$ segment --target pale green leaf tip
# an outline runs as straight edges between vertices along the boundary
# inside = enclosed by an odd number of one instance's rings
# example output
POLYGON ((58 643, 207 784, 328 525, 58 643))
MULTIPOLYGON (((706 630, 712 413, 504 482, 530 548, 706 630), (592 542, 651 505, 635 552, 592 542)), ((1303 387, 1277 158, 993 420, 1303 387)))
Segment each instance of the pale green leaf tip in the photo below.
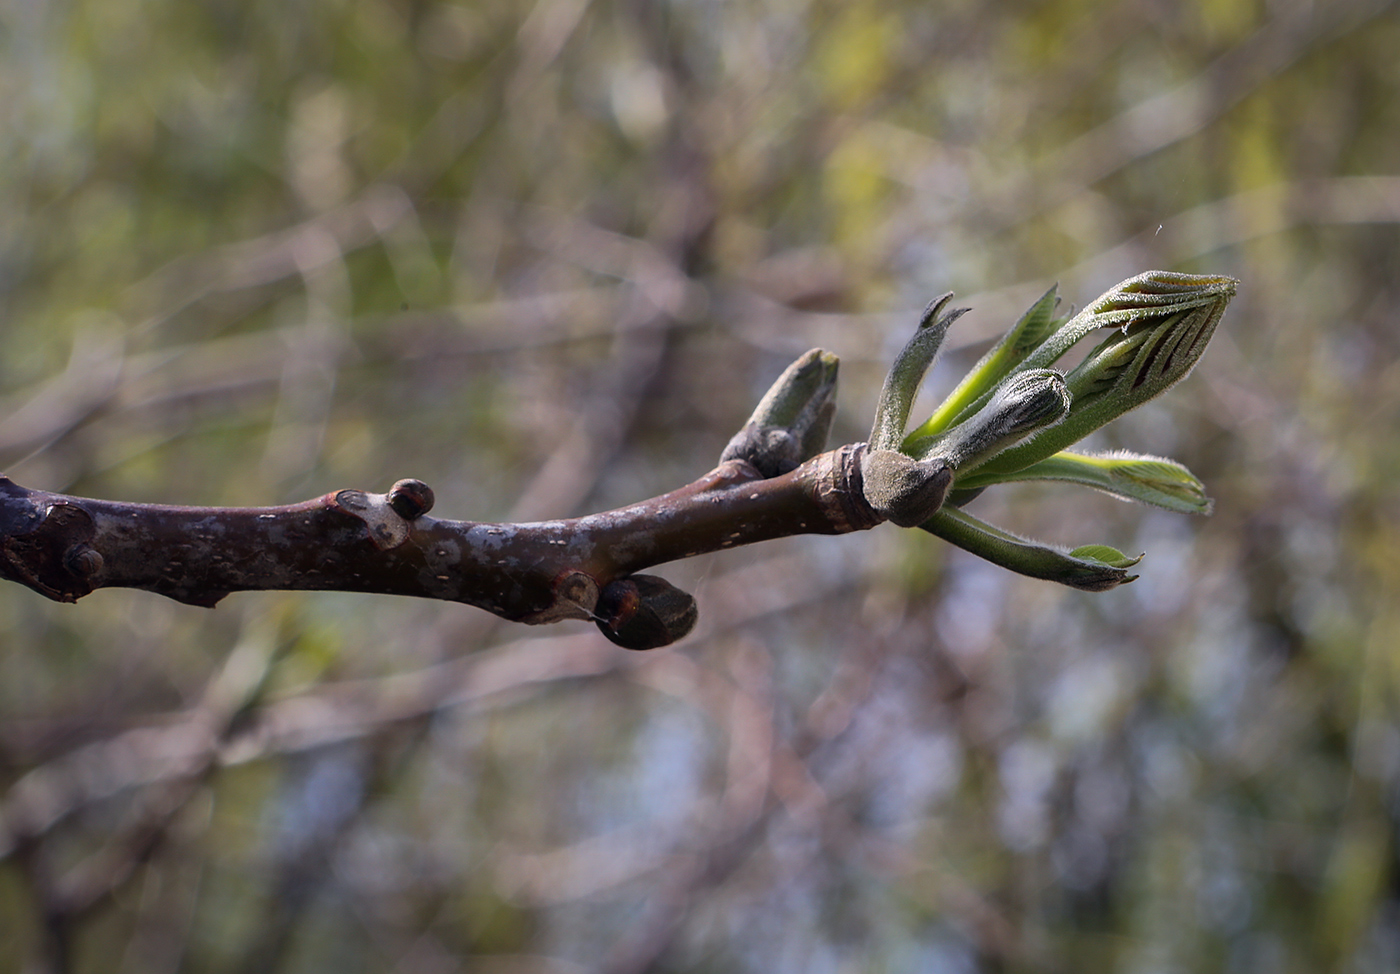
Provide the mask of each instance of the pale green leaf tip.
POLYGON ((1110 546, 1102 544, 1091 544, 1076 548, 1069 552, 1071 557, 1102 564, 1112 568, 1123 569, 1133 567, 1143 559, 1145 552, 1135 557, 1129 557, 1122 552, 1110 546))

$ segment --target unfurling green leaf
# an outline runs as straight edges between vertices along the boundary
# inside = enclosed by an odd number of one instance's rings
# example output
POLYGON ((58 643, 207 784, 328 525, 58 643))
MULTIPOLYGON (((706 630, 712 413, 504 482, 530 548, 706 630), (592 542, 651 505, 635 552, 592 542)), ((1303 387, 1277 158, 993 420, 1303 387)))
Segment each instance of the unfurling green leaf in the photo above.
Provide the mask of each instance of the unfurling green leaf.
POLYGON ((1024 368, 1049 367, 1071 347, 1095 329, 1117 326, 1127 327, 1143 321, 1159 321, 1176 313, 1207 305, 1218 304, 1221 310, 1235 294, 1238 283, 1235 279, 1218 275, 1199 275, 1162 271, 1149 271, 1121 283, 1103 294, 1048 337, 1025 361, 1024 368))
POLYGON ((1043 344, 1026 361, 1039 364, 1048 354, 1061 355, 1054 348, 1063 333, 1077 328, 1076 323, 1084 318, 1122 325, 1064 378, 1074 403, 1066 420, 1030 441, 1007 450, 986 463, 981 472, 985 475, 1008 475, 1054 455, 1120 415, 1148 401, 1185 377, 1198 361, 1236 288, 1234 279, 1155 272, 1127 282, 1102 297, 1043 344))
POLYGON ((1141 559, 1131 558, 1106 545, 1088 545, 1069 552, 1021 538, 986 523, 962 511, 945 506, 920 527, 943 539, 1006 569, 1034 578, 1053 581, 1086 591, 1104 591, 1136 579, 1125 570, 1141 559))
POLYGON ((987 402, 972 416, 941 435, 906 441, 904 450, 919 459, 943 458, 958 473, 974 469, 981 463, 1042 430, 1062 421, 1071 410, 1071 400, 1063 377, 1052 369, 1039 369, 1015 373, 1001 383, 987 402))
POLYGON ((970 309, 964 308, 955 309, 945 314, 939 314, 954 295, 950 291, 936 299, 927 306, 913 336, 900 353, 886 378, 878 404, 869 441, 872 450, 897 450, 903 439, 910 409, 926 374, 936 359, 950 325, 970 309))
POLYGON ((989 486, 1005 481, 1058 480, 1092 487, 1120 497, 1187 513, 1208 513, 1211 505, 1201 483, 1183 466, 1171 460, 1122 452, 1103 455, 1069 453, 1065 448, 1183 379, 1198 361, 1238 286, 1233 278, 1152 271, 1119 284, 1072 317, 1054 318, 1055 288, 1050 289, 971 371, 925 423, 901 438, 910 404, 943 335, 923 335, 948 298, 934 302, 886 382, 872 436, 872 451, 862 466, 868 480, 867 503, 898 525, 911 523, 1012 571, 1090 591, 1103 591, 1135 578, 1126 571, 1140 560, 1103 544, 1067 550, 1026 540, 978 520, 961 508, 989 486), (1077 342, 1102 327, 1116 329, 1065 376, 1051 368, 1077 342))
POLYGON ((1146 503, 1182 513, 1209 514, 1213 505, 1202 484, 1187 468, 1173 460, 1123 451, 1105 454, 1085 454, 1062 452, 1011 474, 981 476, 981 470, 959 480, 960 489, 973 489, 997 482, 1043 480, 1064 481, 1094 488, 1124 499, 1146 503))
POLYGON ((975 402, 993 390, 1002 379, 1018 365, 1065 321, 1052 316, 1058 300, 1056 287, 1051 287, 1022 317, 1012 329, 988 352, 975 365, 929 419, 906 437, 906 443, 941 433, 958 420, 970 415, 975 402))

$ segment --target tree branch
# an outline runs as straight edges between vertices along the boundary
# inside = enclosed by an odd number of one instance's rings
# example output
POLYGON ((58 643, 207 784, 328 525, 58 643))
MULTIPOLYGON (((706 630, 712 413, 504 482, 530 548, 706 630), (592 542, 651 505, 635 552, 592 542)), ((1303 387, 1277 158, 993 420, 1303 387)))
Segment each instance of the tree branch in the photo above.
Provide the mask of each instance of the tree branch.
POLYGON ((71 602, 102 586, 146 589, 189 604, 211 607, 230 592, 253 590, 334 590, 414 596, 469 603, 512 621, 534 624, 589 618, 615 643, 634 650, 664 646, 688 634, 698 617, 694 597, 641 570, 699 554, 799 534, 842 534, 882 523, 922 528, 1017 572, 1099 592, 1133 580, 1126 570, 1138 561, 1104 544, 1062 550, 1026 541, 955 510, 998 482, 1052 474, 1178 510, 1206 512, 1210 505, 1200 484, 1180 464, 1121 453, 1097 458, 1063 453, 1065 447, 1181 380, 1194 366, 1236 290, 1233 279, 1157 271, 1124 281, 1072 318, 1055 318, 1052 288, 988 354, 932 417, 906 436, 908 414, 927 369, 960 309, 943 312, 950 294, 932 302, 884 385, 870 441, 823 452, 833 417, 838 361, 833 354, 813 348, 776 380, 710 473, 675 491, 623 508, 578 518, 527 523, 482 523, 431 518, 433 491, 419 480, 399 480, 385 495, 346 489, 294 505, 263 508, 178 507, 97 500, 27 489, 0 475, 0 575, 58 601, 71 602), (1067 375, 1050 368, 1075 342, 1105 327, 1113 332, 1067 375))
POLYGON ((675 491, 620 509, 572 519, 520 524, 459 521, 431 518, 432 492, 418 480, 399 481, 386 495, 346 489, 294 505, 262 508, 188 507, 123 503, 31 490, 0 476, 0 575, 58 601, 71 602, 103 586, 145 589, 191 605, 212 606, 230 592, 254 590, 336 590, 416 596, 472 604, 512 621, 536 624, 568 619, 594 619, 616 641, 635 649, 663 645, 688 632, 695 619, 693 599, 657 579, 632 577, 641 569, 715 550, 803 533, 838 534, 871 527, 883 520, 864 499, 860 469, 863 443, 814 456, 786 474, 765 478, 750 461, 735 458, 675 491))

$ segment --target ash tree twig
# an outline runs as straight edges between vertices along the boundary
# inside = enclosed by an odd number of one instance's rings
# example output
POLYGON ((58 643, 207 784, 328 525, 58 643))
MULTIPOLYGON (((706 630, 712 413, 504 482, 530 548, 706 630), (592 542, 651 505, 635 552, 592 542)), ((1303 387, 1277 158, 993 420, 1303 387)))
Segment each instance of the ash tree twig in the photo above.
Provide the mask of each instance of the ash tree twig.
POLYGON ((1138 561, 1102 544, 1067 551, 1031 542, 981 522, 961 508, 989 486, 1006 481, 1059 479, 1179 511, 1205 513, 1210 505, 1198 480, 1173 461, 1122 453, 1087 457, 1064 449, 1108 421, 1159 394, 1190 373, 1236 290, 1234 279, 1156 271, 1120 283, 1073 318, 1054 318, 1054 288, 981 360, 930 419, 906 435, 910 406, 947 330, 963 310, 943 312, 947 296, 932 303, 885 383, 870 440, 824 451, 835 405, 838 359, 820 348, 807 352, 782 374, 708 474, 674 491, 620 509, 572 519, 524 523, 483 523, 432 518, 433 491, 419 480, 402 479, 383 495, 346 489, 294 505, 263 508, 188 507, 121 503, 32 490, 0 476, 0 575, 56 600, 72 602, 100 587, 138 587, 193 605, 212 606, 230 592, 253 590, 339 590, 416 596, 469 603, 512 621, 537 624, 569 619, 593 620, 610 639, 626 648, 647 649, 672 643, 692 629, 698 612, 692 596, 641 570, 698 554, 798 534, 843 534, 885 522, 924 529, 1014 571, 1097 592, 1133 580, 1126 570, 1138 561), (1112 333, 1067 375, 1051 367, 1075 342, 1104 327, 1112 333))

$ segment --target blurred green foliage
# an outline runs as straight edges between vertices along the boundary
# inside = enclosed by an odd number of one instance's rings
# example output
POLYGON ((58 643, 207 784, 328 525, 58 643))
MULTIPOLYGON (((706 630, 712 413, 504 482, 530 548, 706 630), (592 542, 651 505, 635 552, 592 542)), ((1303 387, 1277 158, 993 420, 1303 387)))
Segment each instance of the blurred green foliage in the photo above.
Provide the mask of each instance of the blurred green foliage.
POLYGON ((837 439, 863 436, 886 368, 930 296, 951 288, 976 309, 956 325, 933 384, 944 391, 1051 282, 1080 303, 1146 268, 1226 273, 1245 282, 1201 366, 1174 394, 1105 428, 1092 445, 1180 457, 1217 499, 1211 520, 1143 510, 1044 484, 1005 488, 972 508, 1021 533, 1149 551, 1135 584, 1098 597, 1017 578, 907 531, 790 540, 670 568, 701 599, 701 629, 677 649, 628 656, 585 625, 513 629, 465 607, 346 595, 238 594, 210 612, 118 590, 60 607, 14 585, 0 589, 1 971, 887 971, 1362 972, 1400 967, 1400 519, 1400 15, 1381 0, 917 2, 553 0, 245 2, 0 2, 0 463, 26 486, 142 501, 261 504, 420 476, 448 518, 556 517, 622 503, 674 487, 708 469, 770 380, 802 350, 821 344, 845 360, 837 439))

